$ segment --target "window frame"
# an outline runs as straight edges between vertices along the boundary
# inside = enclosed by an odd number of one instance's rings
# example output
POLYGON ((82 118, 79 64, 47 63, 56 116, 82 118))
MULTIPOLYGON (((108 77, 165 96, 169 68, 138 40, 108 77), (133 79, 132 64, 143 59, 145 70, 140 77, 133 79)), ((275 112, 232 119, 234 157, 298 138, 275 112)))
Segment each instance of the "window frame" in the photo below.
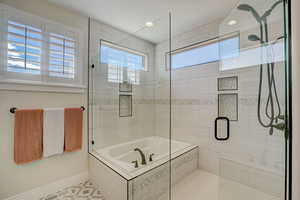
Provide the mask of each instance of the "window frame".
POLYGON ((1 51, 0 60, 0 90, 3 89, 12 90, 12 88, 16 88, 16 90, 20 90, 39 91, 61 91, 75 93, 82 93, 86 87, 85 83, 83 65, 83 61, 84 55, 80 53, 83 52, 84 34, 80 29, 70 27, 32 14, 0 3, 0 42, 1 46, 0 51, 1 51), (42 37, 41 51, 40 74, 36 74, 13 72, 8 72, 8 37, 7 39, 8 31, 8 21, 13 21, 28 26, 40 29, 42 37), (73 38, 75 40, 74 67, 74 79, 51 76, 49 71, 50 65, 49 60, 49 53, 50 41, 49 39, 50 33, 59 34, 64 36, 73 38))
MULTIPOLYGON (((166 52, 165 55, 165 61, 166 71, 173 70, 171 71, 182 70, 188 68, 194 67, 196 66, 203 65, 211 63, 220 62, 221 60, 220 58, 215 61, 210 61, 202 63, 191 65, 183 66, 185 67, 173 68, 171 69, 170 63, 170 57, 169 59, 170 53, 174 55, 190 50, 198 48, 207 46, 211 44, 219 43, 219 42, 237 37, 239 40, 238 44, 239 48, 238 49, 238 53, 240 53, 240 49, 241 45, 240 40, 240 32, 238 31, 236 32, 230 33, 225 35, 212 38, 194 43, 175 49, 170 52, 166 52)), ((220 49, 218 49, 219 51, 220 53, 220 49)))

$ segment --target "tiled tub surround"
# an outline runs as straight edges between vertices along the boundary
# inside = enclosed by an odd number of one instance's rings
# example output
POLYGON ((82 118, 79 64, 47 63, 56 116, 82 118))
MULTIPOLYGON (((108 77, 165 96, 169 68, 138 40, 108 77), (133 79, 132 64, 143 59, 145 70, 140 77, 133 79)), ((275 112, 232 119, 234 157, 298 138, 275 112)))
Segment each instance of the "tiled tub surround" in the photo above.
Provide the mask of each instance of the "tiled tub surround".
MULTIPOLYGON (((167 192, 169 188, 169 157, 169 140, 161 137, 150 137, 148 138, 142 139, 101 149, 94 153, 95 157, 90 156, 90 170, 92 182, 97 185, 106 198, 112 200, 141 200, 145 199, 152 200, 156 200, 160 196, 167 192), (137 147, 142 149, 146 154, 147 165, 143 166, 140 161, 140 155, 132 150, 137 147), (139 168, 134 168, 134 164, 131 163, 132 159, 139 159, 139 168), (154 153, 154 160, 150 163, 148 155, 150 153, 154 153)), ((198 168, 198 147, 190 144, 176 141, 171 141, 172 173, 172 183, 176 183, 182 178, 198 168)))
MULTIPOLYGON (((219 69, 220 66, 218 62, 214 62, 197 66, 189 67, 172 71, 172 108, 171 113, 172 135, 172 139, 199 145, 199 167, 214 174, 231 179, 240 183, 260 190, 264 192, 275 196, 282 197, 284 192, 284 134, 276 129, 273 135, 269 135, 268 129, 263 128, 258 122, 257 117, 257 100, 259 77, 259 70, 258 66, 221 72, 219 69), (233 91, 218 91, 217 79, 218 77, 238 76, 238 89, 233 92, 238 94, 238 121, 230 121, 230 139, 225 142, 220 142, 214 139, 214 121, 218 114, 218 106, 217 95, 220 93, 232 93, 233 91)), ((169 105, 159 101, 162 99, 168 100, 169 88, 169 72, 165 70, 164 56, 156 56, 157 86, 155 90, 156 102, 155 106, 156 108, 155 122, 157 135, 167 137, 166 133, 169 129, 169 105)), ((172 45, 174 49, 183 46, 215 37, 219 33, 218 22, 215 22, 183 34, 173 38, 172 45)), ((281 108, 284 109, 284 68, 283 63, 277 63, 275 69, 276 81, 281 108)), ((156 46, 156 55, 164 55, 168 47, 168 43, 162 43, 156 46)), ((255 31, 250 31, 246 33, 241 32, 241 46, 245 45, 244 41, 247 40, 248 33, 255 33, 255 31)), ((263 94, 265 94, 266 86, 264 81, 263 94)), ((266 101, 265 96, 262 101, 263 106, 266 101)))
MULTIPOLYGON (((169 139, 164 138, 155 136, 140 139, 126 143, 115 145, 101 149, 96 150, 95 155, 98 155, 99 159, 110 167, 115 170, 128 180, 136 177, 164 163, 168 162, 169 159, 170 145, 169 139), (139 153, 133 150, 137 148, 141 149, 145 155, 147 165, 141 165, 141 157, 139 153), (132 161, 138 160, 138 168, 135 168, 132 161), (153 157, 153 161, 149 161, 150 154, 154 154, 153 157)), ((188 151, 197 147, 197 146, 182 142, 171 140, 171 158, 174 158, 188 151)))

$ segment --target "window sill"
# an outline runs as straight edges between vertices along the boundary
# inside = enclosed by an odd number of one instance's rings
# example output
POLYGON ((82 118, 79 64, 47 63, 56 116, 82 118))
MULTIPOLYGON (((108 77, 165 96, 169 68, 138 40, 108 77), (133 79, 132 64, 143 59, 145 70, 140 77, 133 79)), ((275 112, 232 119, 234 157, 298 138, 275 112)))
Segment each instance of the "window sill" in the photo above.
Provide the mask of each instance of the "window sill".
POLYGON ((15 91, 25 91, 40 92, 44 92, 65 93, 84 93, 86 88, 85 86, 81 85, 63 84, 47 83, 43 83, 36 81, 30 81, 10 80, 1 80, 0 83, 0 90, 15 91))

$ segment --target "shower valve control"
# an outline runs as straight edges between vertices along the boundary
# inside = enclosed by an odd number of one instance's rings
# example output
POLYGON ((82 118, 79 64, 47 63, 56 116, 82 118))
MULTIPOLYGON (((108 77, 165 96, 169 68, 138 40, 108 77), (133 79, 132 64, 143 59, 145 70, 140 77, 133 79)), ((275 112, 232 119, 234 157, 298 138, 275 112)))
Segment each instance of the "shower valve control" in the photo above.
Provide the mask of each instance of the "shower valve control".
POLYGON ((153 156, 156 154, 152 153, 151 153, 149 157, 149 161, 152 162, 153 160, 153 156))

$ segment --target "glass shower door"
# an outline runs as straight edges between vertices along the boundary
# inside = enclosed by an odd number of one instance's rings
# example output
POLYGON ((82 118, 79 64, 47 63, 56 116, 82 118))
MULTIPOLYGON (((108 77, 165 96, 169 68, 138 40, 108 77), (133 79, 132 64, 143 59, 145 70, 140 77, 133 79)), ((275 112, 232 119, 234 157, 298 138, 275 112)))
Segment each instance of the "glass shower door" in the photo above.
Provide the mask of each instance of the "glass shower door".
POLYGON ((170 142, 169 138, 170 130, 170 71, 166 71, 167 67, 165 57, 169 51, 170 25, 170 17, 167 12, 166 15, 149 19, 145 15, 138 19, 133 19, 138 25, 135 32, 127 32, 95 20, 90 20, 90 59, 91 67, 89 71, 89 134, 90 172, 92 181, 98 186, 105 199, 110 200, 169 200, 170 177, 169 158, 170 142))
MULTIPOLYGON (((285 6, 283 1, 273 0, 241 0, 230 12, 226 17, 209 24, 194 27, 190 30, 182 33, 172 34, 171 73, 171 178, 171 199, 198 200, 202 199, 211 200, 286 200, 286 181, 288 152, 287 148, 289 136, 286 128, 288 119, 287 104, 287 71, 286 48, 285 6)), ((176 27, 176 20, 173 20, 172 27, 176 27)), ((174 19, 177 13, 172 13, 174 19)))

